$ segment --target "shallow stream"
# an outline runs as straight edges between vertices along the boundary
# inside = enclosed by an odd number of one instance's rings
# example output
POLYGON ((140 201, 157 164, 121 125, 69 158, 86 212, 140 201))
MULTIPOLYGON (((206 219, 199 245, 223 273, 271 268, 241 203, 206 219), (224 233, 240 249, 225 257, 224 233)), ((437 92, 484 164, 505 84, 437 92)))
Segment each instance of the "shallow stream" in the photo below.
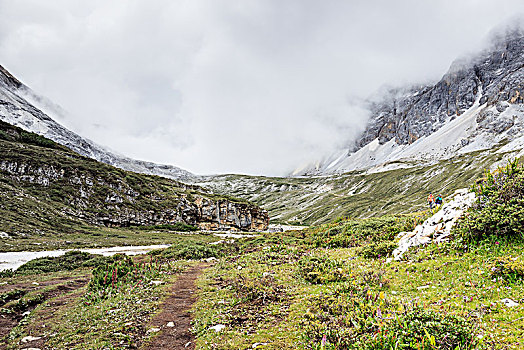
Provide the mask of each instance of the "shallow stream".
MULTIPOLYGON (((0 271, 8 269, 16 269, 31 260, 43 257, 55 257, 63 255, 67 252, 74 249, 69 250, 40 251, 34 252, 29 251, 15 252, 10 252, 0 253, 0 271)), ((119 253, 129 255, 134 255, 143 254, 155 249, 160 249, 169 247, 169 245, 152 245, 150 246, 126 246, 103 248, 97 248, 75 249, 83 252, 87 252, 93 254, 99 254, 105 256, 110 256, 119 253)))

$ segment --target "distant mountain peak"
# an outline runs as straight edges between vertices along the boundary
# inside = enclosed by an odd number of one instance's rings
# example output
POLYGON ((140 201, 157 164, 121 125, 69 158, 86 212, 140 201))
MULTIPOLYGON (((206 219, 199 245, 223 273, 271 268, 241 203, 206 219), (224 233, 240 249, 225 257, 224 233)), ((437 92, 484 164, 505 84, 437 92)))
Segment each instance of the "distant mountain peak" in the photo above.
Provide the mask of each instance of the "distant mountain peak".
POLYGON ((517 21, 491 34, 496 41, 492 46, 471 57, 458 59, 452 63, 447 73, 435 85, 404 87, 394 89, 388 88, 384 94, 381 90, 380 98, 371 98, 368 107, 371 112, 372 117, 360 138, 355 141, 354 146, 349 147, 345 156, 341 156, 339 152, 328 157, 319 165, 310 168, 304 173, 323 174, 368 169, 375 167, 387 169, 384 165, 391 162, 405 161, 402 166, 432 162, 451 157, 460 153, 490 148, 503 141, 511 141, 523 138, 521 142, 516 141, 512 144, 517 147, 524 143, 524 37, 523 22, 517 21))
POLYGON ((20 88, 24 85, 0 64, 0 80, 7 86, 12 86, 16 88, 20 88))

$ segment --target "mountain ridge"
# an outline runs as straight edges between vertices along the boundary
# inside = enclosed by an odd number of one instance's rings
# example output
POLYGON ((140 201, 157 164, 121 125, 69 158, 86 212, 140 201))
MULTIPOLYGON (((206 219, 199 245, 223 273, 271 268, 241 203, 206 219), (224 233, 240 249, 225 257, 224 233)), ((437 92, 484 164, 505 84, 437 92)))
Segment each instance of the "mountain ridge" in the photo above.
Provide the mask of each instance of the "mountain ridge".
MULTIPOLYGON (((0 120, 46 137, 69 148, 77 153, 120 168, 126 170, 153 175, 157 175, 178 180, 188 181, 194 179, 195 175, 187 171, 172 165, 158 164, 149 161, 137 160, 113 152, 104 147, 69 130, 57 122, 47 114, 32 103, 27 99, 46 100, 17 79, 6 69, 0 65, 0 120)), ((63 113, 63 111, 56 112, 63 113)))
MULTIPOLYGON (((519 27, 514 27, 503 34, 493 35, 491 47, 467 59, 456 59, 440 80, 436 84, 391 89, 381 98, 375 97, 368 105, 372 117, 361 137, 345 150, 328 156, 321 163, 297 174, 320 174, 341 173, 354 170, 373 169, 383 168, 388 162, 414 160, 426 164, 431 164, 438 160, 450 157, 458 153, 489 148, 504 141, 514 141, 520 138, 524 129, 523 90, 522 83, 524 79, 524 31, 519 27), (468 130, 458 130, 454 133, 461 138, 446 143, 447 151, 437 147, 433 155, 430 148, 414 152, 413 144, 420 143, 432 144, 431 140, 422 143, 421 139, 429 139, 443 127, 471 113, 476 114, 468 130)), ((514 145, 519 147, 524 140, 520 140, 514 145)), ((432 140, 438 144, 440 140, 432 140)))

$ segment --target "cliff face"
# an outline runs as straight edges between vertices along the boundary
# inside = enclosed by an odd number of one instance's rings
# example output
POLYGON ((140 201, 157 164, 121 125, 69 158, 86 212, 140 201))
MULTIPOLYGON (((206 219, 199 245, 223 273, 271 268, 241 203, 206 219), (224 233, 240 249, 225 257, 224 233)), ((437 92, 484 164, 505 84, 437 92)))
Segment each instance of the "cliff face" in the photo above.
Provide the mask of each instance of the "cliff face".
MULTIPOLYGON (((416 164, 429 164, 464 153, 490 148, 502 142, 513 141, 521 137, 524 130, 524 86, 524 31, 518 27, 494 37, 491 48, 469 58, 455 61, 447 73, 436 84, 428 86, 414 86, 409 88, 391 89, 367 104, 372 117, 360 138, 343 154, 330 155, 317 169, 307 172, 318 173, 329 173, 371 168, 398 161, 406 163, 412 161, 416 164)), ((511 145, 521 147, 520 141, 511 145)))
POLYGON ((383 102, 370 104, 374 117, 364 134, 357 142, 357 147, 362 147, 377 138, 382 145, 392 139, 398 144, 410 144, 421 137, 430 135, 441 127, 451 118, 460 117, 465 111, 473 106, 478 94, 480 94, 479 104, 488 107, 497 105, 499 110, 503 110, 507 104, 520 104, 524 102, 523 92, 524 72, 524 36, 520 31, 509 33, 489 51, 485 52, 469 61, 456 61, 439 82, 433 86, 429 86, 414 88, 399 96, 393 90, 391 98, 383 102))
MULTIPOLYGON (((24 207, 24 199, 29 198, 52 207, 55 212, 46 214, 67 217, 76 222, 115 227, 168 224, 183 222, 210 230, 235 230, 254 231, 267 229, 269 218, 266 211, 250 203, 224 197, 215 196, 196 186, 188 185, 161 177, 143 175, 124 171, 81 156, 44 138, 1 123, 0 128, 0 179, 4 186, 0 186, 4 203, 11 201, 21 203, 20 215, 31 215, 31 209, 24 207)), ((0 225, 3 231, 7 231, 12 224, 0 218, 0 225)))

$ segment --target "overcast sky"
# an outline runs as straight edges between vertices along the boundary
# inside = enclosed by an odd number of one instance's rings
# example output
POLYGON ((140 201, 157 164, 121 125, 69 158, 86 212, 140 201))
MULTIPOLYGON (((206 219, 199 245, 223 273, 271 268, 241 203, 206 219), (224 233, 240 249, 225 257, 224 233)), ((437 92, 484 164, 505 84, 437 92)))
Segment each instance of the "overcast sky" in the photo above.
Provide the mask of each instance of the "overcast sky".
POLYGON ((365 111, 357 107, 359 100, 371 95, 384 84, 395 85, 439 80, 455 58, 479 49, 491 29, 524 10, 524 0, 381 1, 263 0, 0 0, 0 64, 33 89, 63 107, 68 113, 66 118, 54 117, 68 128, 118 152, 135 158, 176 165, 199 174, 236 173, 284 175, 300 165, 347 146, 361 131, 368 117, 365 111))

